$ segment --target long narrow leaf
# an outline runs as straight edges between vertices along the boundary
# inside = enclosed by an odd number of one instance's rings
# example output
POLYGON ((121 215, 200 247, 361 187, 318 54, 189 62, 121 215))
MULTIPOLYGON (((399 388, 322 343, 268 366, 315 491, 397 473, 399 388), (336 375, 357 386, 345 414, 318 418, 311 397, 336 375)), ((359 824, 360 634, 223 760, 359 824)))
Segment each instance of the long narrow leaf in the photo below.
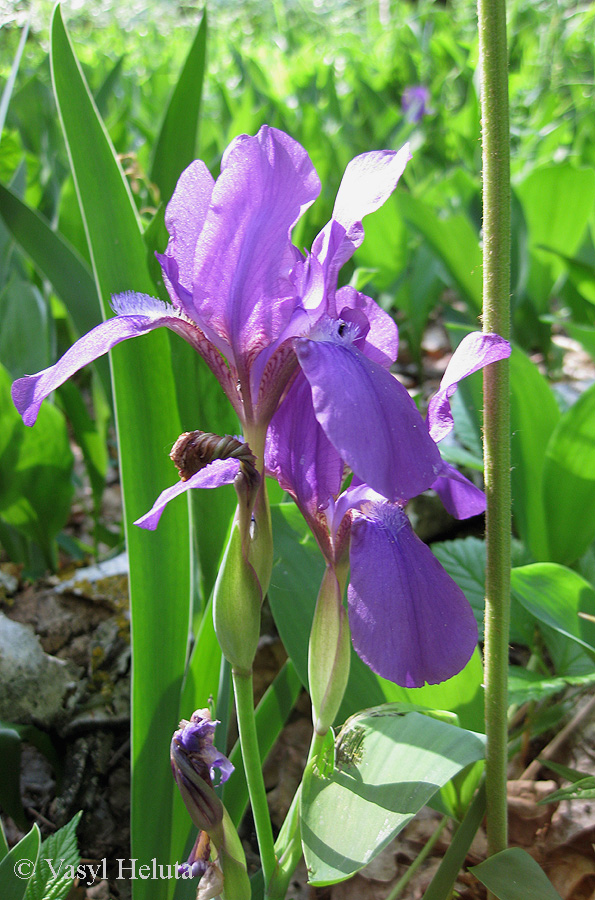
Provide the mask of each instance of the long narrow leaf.
MULTIPOLYGON (((36 267, 51 283, 56 292, 66 305, 79 336, 85 333, 101 321, 101 308, 94 278, 87 265, 75 249, 60 233, 53 230, 47 220, 36 210, 31 208, 8 187, 0 183, 0 211, 8 228, 23 251, 29 256, 36 267)), ((111 397, 111 385, 107 360, 98 360, 96 366, 107 397, 111 397)))
POLYGON ((203 85, 206 51, 207 18, 205 9, 202 19, 167 108, 155 147, 150 178, 159 188, 162 199, 167 201, 171 197, 180 174, 194 159, 203 85))
MULTIPOLYGON (((150 507, 156 495, 172 481, 170 464, 165 449, 180 432, 168 340, 163 332, 155 332, 138 341, 127 342, 113 351, 112 362, 130 574, 133 657, 132 709, 132 856, 145 863, 154 857, 160 862, 169 863, 173 787, 168 762, 170 736, 175 725, 185 662, 189 621, 189 541, 187 507, 176 503, 166 512, 157 534, 147 533, 133 527, 131 522, 150 507)), ((134 204, 108 136, 96 110, 66 32, 58 5, 52 18, 51 45, 52 76, 104 314, 108 313, 109 294, 129 289, 151 293, 155 290, 147 269, 145 246, 134 204)), ((167 893, 167 881, 139 881, 134 882, 134 899, 161 900, 167 893)))

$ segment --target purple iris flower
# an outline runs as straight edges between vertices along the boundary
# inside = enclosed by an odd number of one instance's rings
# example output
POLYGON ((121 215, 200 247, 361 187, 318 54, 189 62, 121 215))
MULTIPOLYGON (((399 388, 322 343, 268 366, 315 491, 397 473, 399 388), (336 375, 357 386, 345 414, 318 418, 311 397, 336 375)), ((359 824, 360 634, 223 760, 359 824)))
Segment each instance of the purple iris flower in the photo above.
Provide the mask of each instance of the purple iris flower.
MULTIPOLYGON (((297 376, 270 425, 264 461, 268 469, 295 499, 318 542, 329 566, 340 572, 349 555, 350 581, 348 592, 349 619, 354 647, 360 656, 376 673, 408 688, 446 680, 461 670, 470 658, 477 643, 477 631, 474 615, 463 593, 413 531, 404 509, 407 501, 416 495, 417 489, 389 495, 365 483, 358 470, 351 487, 340 495, 345 463, 320 424, 314 394, 304 375, 297 376)), ((460 379, 493 361, 509 356, 510 345, 496 334, 468 334, 456 350, 428 410, 428 419, 422 426, 433 442, 446 436, 454 425, 449 401, 460 379)), ((485 507, 484 493, 439 457, 438 477, 425 484, 436 488, 449 510, 460 519, 481 513, 485 507)), ((426 472, 425 457, 407 461, 411 468, 426 472)), ((367 422, 364 406, 360 424, 365 438, 367 422)), ((415 479, 409 472, 401 485, 415 485, 415 479)), ((404 427, 401 442, 406 445, 410 434, 404 427)), ((415 421, 403 423, 411 428, 420 426, 415 421)))
POLYGON ((117 314, 81 338, 55 365, 37 374, 19 379, 13 386, 13 399, 27 425, 34 424, 42 400, 80 368, 96 359, 120 342, 160 327, 167 327, 187 340, 204 358, 214 372, 245 427, 267 422, 277 405, 279 395, 296 364, 291 346, 283 342, 295 332, 295 322, 315 285, 304 271, 304 256, 290 243, 291 229, 319 193, 320 181, 304 148, 283 132, 263 125, 256 136, 241 135, 232 142, 223 155, 220 177, 215 182, 204 163, 196 160, 182 173, 164 218, 171 238, 164 254, 159 257, 172 305, 143 294, 128 292, 113 297, 112 306, 117 314))
POLYGON ((430 113, 429 105, 430 95, 429 90, 423 85, 411 85, 404 89, 401 104, 402 110, 408 121, 416 124, 426 115, 430 113))
MULTIPOLYGON (((241 135, 226 149, 216 183, 202 162, 193 162, 181 176, 165 216, 171 240, 160 260, 172 304, 130 291, 112 298, 116 315, 83 336, 53 367, 15 381, 12 397, 26 424, 33 425, 42 400, 73 373, 122 341, 159 327, 167 327, 184 337, 205 359, 218 378, 242 422, 244 436, 257 456, 261 458, 266 428, 299 365, 312 390, 316 417, 335 449, 358 476, 391 500, 413 495, 432 485, 441 467, 440 456, 407 392, 385 369, 396 357, 397 331, 394 322, 372 300, 348 287, 337 289, 339 270, 364 240, 363 218, 380 207, 394 190, 410 156, 408 145, 397 151, 372 151, 352 159, 341 182, 331 220, 315 239, 310 253, 302 254, 290 241, 292 227, 317 195, 321 184, 305 150, 285 133, 264 125, 255 137, 241 135), (360 427, 364 410, 367 430, 360 427)), ((224 463, 171 489, 164 502, 187 488, 219 484, 229 468, 224 463)))

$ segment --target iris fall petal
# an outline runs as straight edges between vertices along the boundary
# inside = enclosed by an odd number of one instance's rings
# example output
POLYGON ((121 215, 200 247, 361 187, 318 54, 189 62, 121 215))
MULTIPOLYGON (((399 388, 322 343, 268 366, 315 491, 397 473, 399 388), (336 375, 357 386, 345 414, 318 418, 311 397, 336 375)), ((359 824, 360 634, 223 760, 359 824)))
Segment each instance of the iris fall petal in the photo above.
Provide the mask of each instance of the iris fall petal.
POLYGON ((300 365, 312 389, 312 399, 316 417, 333 446, 359 479, 387 498, 393 500, 409 499, 428 489, 435 480, 441 466, 440 455, 414 403, 403 386, 382 366, 368 358, 350 343, 301 339, 296 342, 296 351, 300 365))
POLYGON ((415 535, 405 514, 397 505, 375 503, 370 514, 355 514, 352 526, 350 558, 351 579, 348 591, 349 617, 354 647, 362 659, 378 674, 405 687, 421 687, 426 682, 433 684, 446 680, 462 670, 470 658, 477 643, 477 628, 473 612, 463 593, 441 566, 428 547, 415 535))

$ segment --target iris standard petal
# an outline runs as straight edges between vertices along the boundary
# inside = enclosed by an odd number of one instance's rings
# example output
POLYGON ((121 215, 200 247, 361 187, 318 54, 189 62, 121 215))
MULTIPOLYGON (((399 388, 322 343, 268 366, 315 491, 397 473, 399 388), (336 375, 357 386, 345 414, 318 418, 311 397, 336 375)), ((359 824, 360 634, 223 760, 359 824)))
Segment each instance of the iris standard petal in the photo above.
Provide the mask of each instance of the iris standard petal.
POLYGON ((268 429, 265 453, 265 463, 267 470, 277 478, 281 487, 293 495, 302 510, 314 518, 318 510, 326 506, 330 498, 339 493, 344 469, 343 461, 329 441, 313 413, 311 385, 299 371, 287 394, 273 418, 268 429))
POLYGON ((178 181, 173 195, 166 208, 165 223, 170 237, 164 257, 176 259, 178 282, 190 293, 192 291, 194 264, 198 240, 206 219, 215 181, 203 161, 198 160, 191 163, 184 171, 178 181))
POLYGON ((415 535, 405 514, 398 506, 386 503, 373 505, 368 515, 355 513, 352 528, 350 556, 351 572, 348 594, 349 617, 354 647, 362 659, 378 674, 405 687, 421 687, 424 683, 437 684, 455 675, 465 667, 477 644, 477 628, 473 612, 462 591, 445 571, 426 545, 415 535))
POLYGON ((185 481, 180 481, 163 491, 156 500, 151 510, 135 521, 135 525, 148 530, 155 530, 165 508, 170 501, 189 490, 195 488, 213 488, 232 483, 239 471, 240 461, 236 459, 229 459, 225 460, 215 460, 185 481))
POLYGON ((464 519, 485 513, 486 503, 485 494, 454 467, 443 461, 443 468, 437 480, 433 483, 432 487, 438 494, 446 510, 454 517, 458 519, 464 519))
POLYGON ((488 333, 475 332, 465 336, 455 351, 445 371, 438 391, 432 398, 428 406, 427 422, 432 438, 437 442, 443 439, 452 429, 454 425, 450 404, 450 400, 458 385, 459 381, 489 364, 510 356, 511 350, 510 344, 499 335, 488 333))
POLYGON ((290 241, 291 229, 302 213, 315 200, 320 188, 319 179, 305 150, 287 135, 264 125, 255 137, 244 135, 236 139, 228 148, 223 159, 221 173, 214 187, 210 209, 200 236, 193 277, 193 293, 198 322, 203 321, 229 343, 235 362, 240 357, 254 355, 277 338, 290 319, 297 301, 289 274, 296 261, 296 252, 290 241))
POLYGON ((12 387, 13 400, 26 425, 31 426, 35 423, 41 404, 47 396, 80 369, 103 355, 120 342, 163 326, 168 326, 183 333, 189 326, 177 315, 176 310, 159 300, 146 295, 129 293, 121 296, 118 311, 122 313, 101 323, 77 341, 56 364, 34 375, 27 375, 15 381, 12 387))
POLYGON ((327 286, 331 292, 336 288, 338 271, 365 239, 362 219, 382 206, 394 190, 411 156, 408 143, 397 152, 385 150, 368 152, 354 158, 347 166, 338 192, 331 220, 314 241, 312 251, 323 265, 327 274, 327 286))
POLYGON ((440 455, 414 403, 403 386, 382 366, 366 357, 355 347, 348 343, 299 339, 296 343, 296 353, 301 367, 311 387, 315 415, 335 449, 359 479, 387 498, 393 500, 409 499, 428 489, 435 480, 441 466, 440 455))

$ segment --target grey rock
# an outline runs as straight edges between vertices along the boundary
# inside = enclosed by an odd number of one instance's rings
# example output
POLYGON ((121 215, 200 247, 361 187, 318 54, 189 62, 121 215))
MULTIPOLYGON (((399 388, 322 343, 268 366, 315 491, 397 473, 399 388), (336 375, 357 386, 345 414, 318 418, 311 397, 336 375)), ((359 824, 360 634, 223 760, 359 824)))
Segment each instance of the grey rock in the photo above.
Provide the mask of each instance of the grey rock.
POLYGON ((72 693, 80 676, 80 670, 71 663, 46 654, 43 650, 37 637, 31 628, 14 621, 0 613, 0 719, 23 724, 32 723, 47 726, 59 724, 66 714, 65 706, 68 695, 72 693))

